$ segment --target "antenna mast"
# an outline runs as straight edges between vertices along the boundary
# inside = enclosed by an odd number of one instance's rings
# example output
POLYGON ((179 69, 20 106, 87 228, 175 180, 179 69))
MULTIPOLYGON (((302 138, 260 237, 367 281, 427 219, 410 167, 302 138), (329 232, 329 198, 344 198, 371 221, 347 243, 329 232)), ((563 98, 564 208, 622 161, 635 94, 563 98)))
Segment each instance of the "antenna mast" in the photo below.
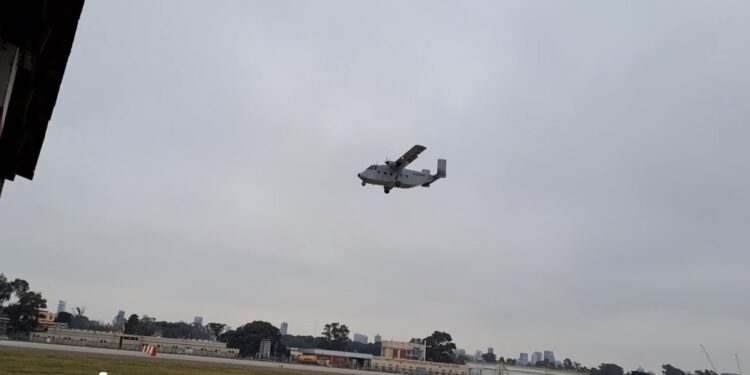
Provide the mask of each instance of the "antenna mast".
POLYGON ((704 353, 714 372, 715 373, 718 375, 718 372, 705 347, 701 344, 700 346, 704 353))

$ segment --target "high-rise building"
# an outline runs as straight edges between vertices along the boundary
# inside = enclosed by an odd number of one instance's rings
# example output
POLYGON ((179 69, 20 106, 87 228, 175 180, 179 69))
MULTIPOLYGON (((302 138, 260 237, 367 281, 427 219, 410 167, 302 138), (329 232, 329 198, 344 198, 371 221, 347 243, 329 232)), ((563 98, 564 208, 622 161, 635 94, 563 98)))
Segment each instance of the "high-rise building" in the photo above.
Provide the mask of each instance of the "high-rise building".
POLYGON ((476 350, 475 354, 473 359, 476 361, 480 361, 482 358, 482 352, 480 350, 476 350))
POLYGON ((465 350, 458 348, 460 349, 456 349, 456 355, 459 356, 465 356, 466 354, 465 350))
POLYGON ((540 362, 543 360, 542 353, 540 352, 535 352, 533 353, 532 354, 532 358, 531 363, 533 364, 537 364, 535 363, 540 362))
POLYGON ((66 311, 66 302, 62 300, 61 299, 58 303, 57 312, 58 314, 66 311))
POLYGON ((116 316, 113 320, 113 326, 117 328, 119 328, 125 321, 125 311, 121 310, 119 310, 116 316))
POLYGON ((193 324, 199 327, 202 327, 203 323, 203 317, 199 316, 196 316, 195 315, 193 324))
POLYGON ((543 358, 544 361, 551 363, 555 363, 555 360, 553 351, 544 351, 543 358))
POLYGON ((487 352, 489 354, 494 354, 494 348, 492 347, 488 347, 487 352))
POLYGON ((374 343, 380 343, 382 342, 382 338, 381 335, 377 334, 374 337, 374 343))
POLYGON ((281 335, 287 335, 288 333, 288 326, 287 322, 282 322, 280 325, 280 331, 281 335))
POLYGON ((519 365, 527 365, 528 363, 528 354, 526 353, 520 353, 517 363, 519 365))
POLYGON ((356 342, 364 344, 367 344, 368 342, 368 336, 362 334, 356 333, 354 333, 353 337, 353 341, 356 342))

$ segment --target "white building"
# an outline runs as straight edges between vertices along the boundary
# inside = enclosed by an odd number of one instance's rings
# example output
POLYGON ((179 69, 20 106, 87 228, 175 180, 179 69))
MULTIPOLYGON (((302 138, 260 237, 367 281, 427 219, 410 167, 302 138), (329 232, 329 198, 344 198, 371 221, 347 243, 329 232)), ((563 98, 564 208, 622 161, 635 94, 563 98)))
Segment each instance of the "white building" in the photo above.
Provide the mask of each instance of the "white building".
POLYGON ((420 361, 425 361, 426 349, 426 344, 408 342, 386 341, 382 341, 381 353, 381 357, 396 359, 402 359, 420 361))
POLYGON ((288 326, 287 322, 282 322, 280 325, 280 331, 281 335, 287 335, 288 333, 288 326))
POLYGON ((518 365, 522 365, 524 366, 528 364, 528 354, 526 353, 520 353, 517 363, 518 365))
POLYGON ((66 302, 62 300, 60 300, 58 304, 57 313, 58 314, 66 311, 66 302))
POLYGON ((531 364, 537 364, 535 363, 540 362, 543 360, 542 353, 540 352, 534 352, 533 354, 532 352, 531 364))

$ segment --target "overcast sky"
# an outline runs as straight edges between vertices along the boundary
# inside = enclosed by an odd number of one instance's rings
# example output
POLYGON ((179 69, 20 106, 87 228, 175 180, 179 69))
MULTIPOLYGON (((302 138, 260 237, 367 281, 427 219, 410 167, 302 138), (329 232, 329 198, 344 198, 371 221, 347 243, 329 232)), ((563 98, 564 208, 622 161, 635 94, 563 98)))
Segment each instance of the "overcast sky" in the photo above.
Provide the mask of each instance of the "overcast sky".
POLYGON ((328 321, 344 322, 353 332, 403 341, 444 329, 468 352, 493 346, 500 357, 546 349, 590 366, 613 361, 632 371, 639 365, 658 372, 664 362, 689 370, 709 367, 698 345, 705 344, 721 372, 736 372, 733 353, 750 364, 750 175, 750 3, 742 1, 494 1, 490 2, 382 1, 265 2, 109 1, 87 0, 34 180, 6 183, 0 204, 1 272, 28 280, 54 310, 59 299, 84 307, 91 318, 110 321, 119 309, 160 319, 192 321, 195 315, 236 326, 253 320, 288 321, 291 334, 311 334, 328 321), (362 187, 356 175, 371 164, 399 156, 416 143, 428 148, 410 167, 435 170, 438 157, 448 159, 447 178, 426 189, 395 190, 386 196, 380 187, 362 187))

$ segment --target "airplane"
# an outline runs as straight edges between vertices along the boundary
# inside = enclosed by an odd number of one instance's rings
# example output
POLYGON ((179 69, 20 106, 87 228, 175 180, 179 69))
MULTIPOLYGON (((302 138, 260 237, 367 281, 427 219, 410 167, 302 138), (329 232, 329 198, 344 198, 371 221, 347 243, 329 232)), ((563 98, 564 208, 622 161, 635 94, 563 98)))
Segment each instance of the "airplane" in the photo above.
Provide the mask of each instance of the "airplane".
POLYGON ((384 187, 384 191, 387 195, 392 188, 410 188, 418 186, 427 187, 436 180, 446 177, 446 159, 438 159, 437 174, 431 175, 429 169, 423 169, 421 172, 413 170, 405 169, 405 167, 415 160, 426 148, 420 145, 415 145, 396 161, 390 161, 386 160, 385 164, 379 165, 375 164, 370 166, 364 171, 356 175, 362 180, 361 185, 366 187, 366 184, 380 185, 384 187))

